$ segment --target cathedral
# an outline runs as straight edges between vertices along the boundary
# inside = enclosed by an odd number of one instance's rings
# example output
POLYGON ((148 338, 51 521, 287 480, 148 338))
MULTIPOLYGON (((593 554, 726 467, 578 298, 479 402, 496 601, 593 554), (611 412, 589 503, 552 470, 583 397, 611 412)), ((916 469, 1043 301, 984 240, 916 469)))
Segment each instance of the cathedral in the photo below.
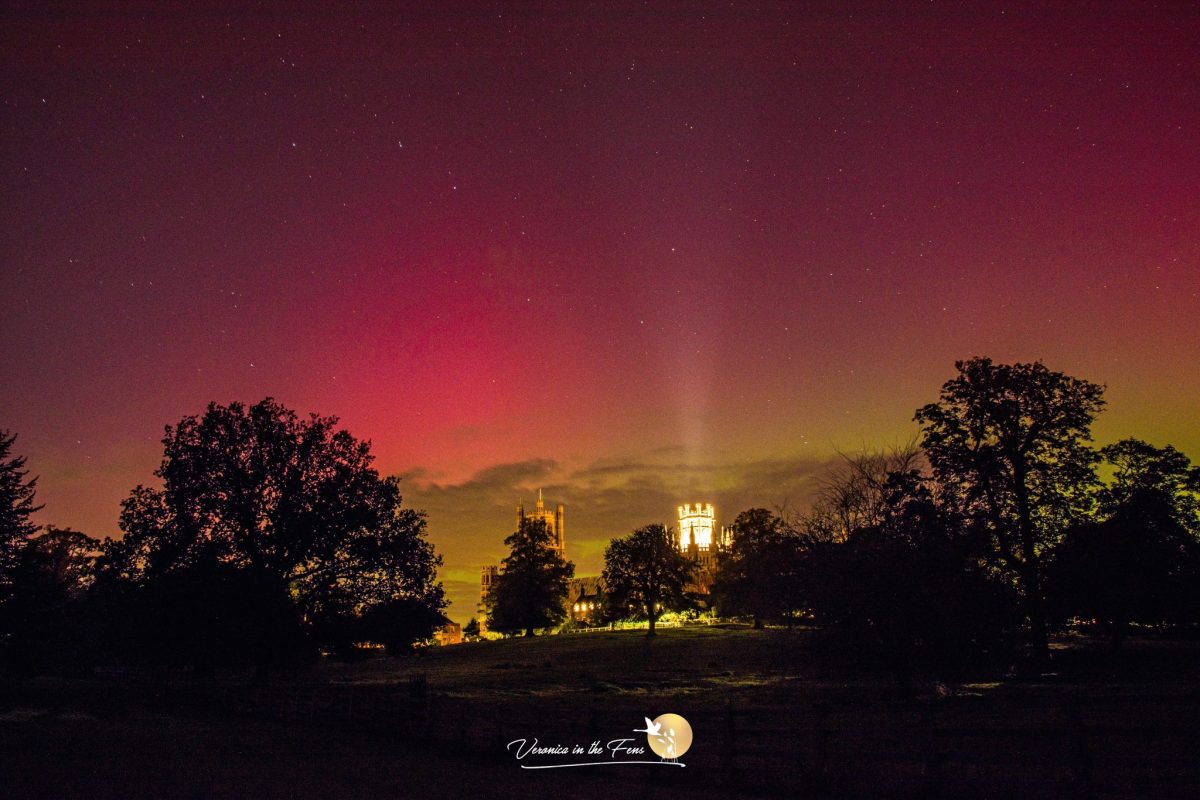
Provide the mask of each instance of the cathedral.
POLYGON ((730 527, 716 527, 714 507, 711 503, 684 504, 677 507, 678 523, 675 532, 675 541, 680 550, 688 555, 692 561, 705 568, 715 568, 716 554, 730 545, 732 536, 730 527))
POLYGON ((518 503, 516 509, 516 520, 518 529, 524 520, 540 520, 545 522, 548 529, 553 534, 555 543, 552 548, 565 560, 566 559, 564 521, 564 507, 562 503, 558 503, 554 512, 546 510, 541 489, 539 488, 535 507, 532 512, 526 512, 523 500, 518 503))
POLYGON ((717 564, 717 554, 729 547, 732 541, 732 529, 725 526, 717 527, 714 508, 711 503, 683 504, 677 507, 678 523, 675 530, 676 546, 697 565, 687 591, 709 595, 717 564))
MULTIPOLYGON (((677 507, 677 524, 673 530, 674 544, 697 565, 687 591, 708 595, 715 572, 718 553, 729 547, 732 537, 731 528, 717 525, 714 507, 712 503, 688 503, 677 507)), ((596 623, 603 596, 603 579, 598 576, 584 576, 571 579, 566 605, 569 620, 578 623, 596 623)), ((552 512, 546 509, 542 492, 539 488, 535 507, 529 511, 522 500, 516 505, 516 521, 518 528, 525 519, 543 520, 554 537, 552 547, 565 561, 567 557, 565 545, 564 506, 560 502, 552 512)), ((499 566, 487 565, 481 568, 480 599, 477 614, 481 632, 486 631, 486 599, 499 574, 499 566)))
MULTIPOLYGON (((516 523, 518 530, 524 520, 541 520, 545 523, 553 538, 552 549, 566 561, 565 536, 565 521, 564 504, 558 503, 554 511, 546 510, 542 490, 539 488, 536 502, 532 511, 527 511, 523 500, 518 501, 516 508, 516 523)), ((480 589, 480 598, 476 616, 481 632, 486 632, 486 600, 499 574, 499 565, 486 565, 481 568, 480 589)))

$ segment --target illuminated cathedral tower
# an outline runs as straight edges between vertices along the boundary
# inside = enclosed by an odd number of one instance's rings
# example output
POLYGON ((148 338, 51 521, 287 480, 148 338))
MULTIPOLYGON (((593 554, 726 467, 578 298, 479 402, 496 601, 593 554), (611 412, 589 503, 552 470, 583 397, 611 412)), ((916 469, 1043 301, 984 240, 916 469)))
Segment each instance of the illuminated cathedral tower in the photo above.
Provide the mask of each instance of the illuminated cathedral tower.
POLYGON ((712 548, 715 517, 714 509, 712 504, 695 503, 678 506, 678 540, 681 551, 689 552, 694 548, 700 551, 706 551, 712 548))
POLYGON ((541 489, 539 489, 535 507, 532 512, 526 512, 523 501, 516 506, 516 517, 518 528, 524 519, 542 520, 546 523, 548 530, 552 533, 554 542, 553 549, 565 560, 566 556, 565 547, 564 506, 560 503, 553 512, 546 510, 541 489))
POLYGON ((731 529, 716 526, 714 507, 710 502, 678 505, 678 522, 675 545, 697 565, 689 590, 707 594, 710 589, 716 566, 717 553, 729 546, 731 539, 731 529))

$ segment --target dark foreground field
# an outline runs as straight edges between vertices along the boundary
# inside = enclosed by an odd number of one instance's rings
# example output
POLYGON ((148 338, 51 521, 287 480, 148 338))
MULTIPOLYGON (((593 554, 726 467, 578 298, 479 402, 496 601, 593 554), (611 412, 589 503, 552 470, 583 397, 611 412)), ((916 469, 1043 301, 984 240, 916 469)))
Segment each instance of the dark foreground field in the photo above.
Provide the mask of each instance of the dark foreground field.
POLYGON ((354 664, 331 663, 250 686, 245 675, 222 675, 208 682, 183 676, 122 673, 90 680, 43 679, 5 684, 0 695, 0 795, 15 797, 492 797, 612 798, 669 792, 680 797, 775 796, 826 797, 1200 797, 1200 648, 1193 642, 1134 640, 1125 659, 1114 663, 1101 645, 1080 637, 1058 641, 1051 671, 1036 680, 917 686, 915 696, 900 696, 888 680, 814 659, 808 633, 705 628, 665 630, 651 643, 638 632, 583 634, 447 647, 403 659, 374 659, 354 664), (636 736, 631 729, 667 711, 689 719, 696 737, 683 769, 619 766, 523 771, 504 746, 516 737, 571 744, 636 736))

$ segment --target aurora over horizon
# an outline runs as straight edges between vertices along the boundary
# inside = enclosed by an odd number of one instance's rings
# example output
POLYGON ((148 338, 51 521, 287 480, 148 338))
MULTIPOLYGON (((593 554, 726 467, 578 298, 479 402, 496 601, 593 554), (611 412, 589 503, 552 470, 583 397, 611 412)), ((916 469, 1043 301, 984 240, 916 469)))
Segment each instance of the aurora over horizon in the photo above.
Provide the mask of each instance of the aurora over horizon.
POLYGON ((3 365, 0 420, 38 480, 39 521, 114 537, 120 501, 159 465, 163 427, 215 403, 275 398, 301 413, 335 414, 353 435, 371 440, 380 471, 400 475, 407 504, 426 510, 456 621, 474 613, 479 565, 499 559, 519 499, 565 503, 567 553, 580 575, 597 574, 606 540, 647 522, 669 522, 678 502, 714 502, 723 523, 748 506, 802 505, 835 453, 913 438, 913 410, 934 398, 959 358, 1034 361, 1108 386, 1097 442, 1135 436, 1200 458, 1200 9, 1194 4, 930 4, 900 12, 883 4, 663 5, 470 3, 450 12, 354 3, 335 10, 224 12, 144 5, 9 4, 3 14, 3 365))

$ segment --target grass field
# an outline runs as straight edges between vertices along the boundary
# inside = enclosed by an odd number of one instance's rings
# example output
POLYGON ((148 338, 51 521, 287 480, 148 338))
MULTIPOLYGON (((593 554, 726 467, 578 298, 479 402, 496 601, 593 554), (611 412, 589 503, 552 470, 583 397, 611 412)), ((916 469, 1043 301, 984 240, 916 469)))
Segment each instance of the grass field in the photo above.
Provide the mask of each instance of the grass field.
POLYGON ((680 796, 923 797, 1197 797, 1200 705, 1200 649, 1195 642, 1134 640, 1125 658, 1114 662, 1101 644, 1081 637, 1057 641, 1052 671, 1033 681, 991 680, 957 686, 918 685, 915 696, 899 696, 890 681, 817 658, 808 631, 687 628, 665 630, 652 642, 635 630, 469 644, 353 663, 327 662, 253 686, 239 673, 201 682, 177 675, 123 675, 91 680, 8 683, 0 696, 0 785, 5 796, 324 797, 643 797, 666 790, 680 796), (680 770, 631 767, 523 771, 504 745, 517 737, 572 744, 631 736, 644 717, 680 713, 692 724, 696 739, 680 770))

